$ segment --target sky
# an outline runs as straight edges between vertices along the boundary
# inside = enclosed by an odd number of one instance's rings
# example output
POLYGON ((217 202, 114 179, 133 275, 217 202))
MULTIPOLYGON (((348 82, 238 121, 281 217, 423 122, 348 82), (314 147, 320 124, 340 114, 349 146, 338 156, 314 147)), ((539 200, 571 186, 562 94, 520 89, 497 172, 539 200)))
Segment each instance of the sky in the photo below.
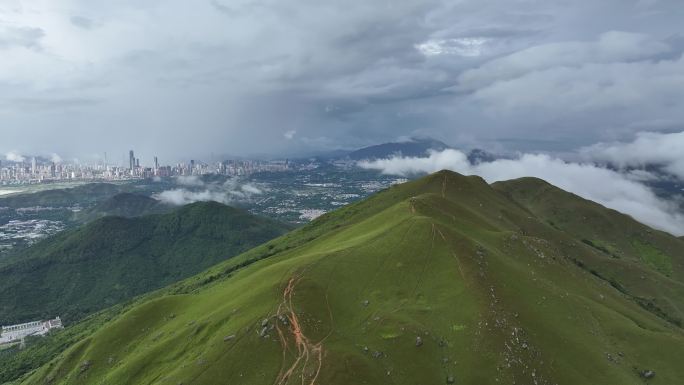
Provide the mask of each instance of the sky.
POLYGON ((678 0, 414 0, 394 1, 288 0, 115 0, 104 2, 77 0, 1 0, 0 5, 0 153, 31 154, 86 159, 98 158, 108 151, 110 159, 124 158, 128 149, 135 149, 144 162, 156 154, 163 160, 251 154, 293 154, 364 146, 408 136, 431 136, 463 149, 478 147, 501 152, 521 151, 559 154, 593 146, 633 142, 644 135, 684 132, 684 9, 678 0))

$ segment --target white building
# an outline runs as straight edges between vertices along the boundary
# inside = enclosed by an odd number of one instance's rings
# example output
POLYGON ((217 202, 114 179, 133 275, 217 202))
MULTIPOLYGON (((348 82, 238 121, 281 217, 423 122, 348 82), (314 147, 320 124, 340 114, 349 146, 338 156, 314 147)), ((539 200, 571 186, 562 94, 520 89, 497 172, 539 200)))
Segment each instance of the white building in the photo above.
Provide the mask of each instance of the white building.
POLYGON ((0 345, 3 344, 19 341, 25 337, 30 336, 42 336, 48 333, 50 330, 63 328, 63 324, 59 316, 54 319, 45 321, 37 321, 21 324, 9 326, 2 326, 0 333, 0 345))

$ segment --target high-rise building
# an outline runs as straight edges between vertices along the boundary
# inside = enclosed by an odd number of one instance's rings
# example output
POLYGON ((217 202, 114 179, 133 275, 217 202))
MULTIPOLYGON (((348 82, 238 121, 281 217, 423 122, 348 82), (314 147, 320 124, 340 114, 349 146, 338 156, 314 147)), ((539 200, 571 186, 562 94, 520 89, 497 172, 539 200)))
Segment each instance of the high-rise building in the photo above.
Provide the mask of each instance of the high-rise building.
POLYGON ((133 149, 132 151, 131 149, 129 152, 129 162, 130 170, 134 170, 136 163, 136 162, 133 149))
POLYGON ((32 158, 31 169, 31 174, 36 174, 37 165, 36 164, 36 158, 34 157, 32 158))

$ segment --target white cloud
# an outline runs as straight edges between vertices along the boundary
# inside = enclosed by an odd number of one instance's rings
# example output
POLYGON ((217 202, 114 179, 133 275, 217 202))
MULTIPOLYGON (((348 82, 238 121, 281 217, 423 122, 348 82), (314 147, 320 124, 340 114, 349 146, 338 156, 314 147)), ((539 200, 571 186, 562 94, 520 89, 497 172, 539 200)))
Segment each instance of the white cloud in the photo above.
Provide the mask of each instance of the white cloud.
POLYGON ((684 132, 672 133, 643 132, 637 134, 635 140, 627 142, 599 143, 579 150, 584 158, 590 160, 609 163, 621 168, 640 167, 651 165, 661 166, 665 170, 684 182, 684 132))
POLYGON ((242 191, 243 191, 248 194, 252 194, 257 195, 262 194, 262 190, 255 186, 251 184, 246 184, 241 187, 242 191))
POLYGON ((63 159, 62 160, 61 156, 56 153, 52 153, 50 157, 52 162, 55 163, 61 163, 63 159))
POLYGON ((8 161, 15 162, 23 162, 25 161, 25 157, 15 151, 11 151, 7 153, 6 154, 5 156, 8 161))
POLYGON ((206 190, 197 192, 184 189, 176 189, 172 190, 167 190, 155 195, 155 198, 165 203, 175 205, 183 205, 201 201, 214 201, 226 204, 230 203, 231 200, 228 194, 224 192, 219 192, 206 190))
POLYGON ((179 184, 184 184, 188 188, 181 188, 164 191, 155 195, 155 198, 167 204, 179 205, 183 205, 200 201, 214 201, 226 204, 231 204, 251 199, 255 195, 263 194, 263 190, 253 184, 241 184, 237 179, 229 179, 224 184, 210 183, 205 183, 198 177, 194 176, 192 177, 183 177, 179 178, 179 184))
POLYGON ((288 130, 282 135, 288 140, 292 140, 295 136, 297 132, 296 130, 288 130))
POLYGON ((659 198, 646 186, 630 177, 608 169, 589 164, 571 163, 547 155, 531 154, 524 154, 514 159, 503 159, 472 165, 468 162, 465 154, 456 150, 449 149, 441 152, 432 152, 430 156, 421 158, 399 157, 374 161, 359 161, 359 166, 370 169, 377 169, 389 174, 408 175, 419 173, 432 173, 446 168, 464 174, 475 174, 481 176, 490 183, 505 180, 529 176, 541 178, 560 188, 601 204, 607 207, 623 212, 648 225, 678 235, 684 235, 684 215, 680 214, 675 204, 659 198))
POLYGON ((428 57, 442 55, 455 55, 467 57, 477 57, 482 55, 486 45, 491 39, 480 37, 466 37, 464 38, 438 39, 431 39, 415 46, 416 49, 422 54, 428 57))
POLYGON ((204 186, 204 183, 199 176, 195 175, 190 175, 192 176, 180 176, 176 177, 176 182, 178 185, 189 186, 195 187, 204 186))

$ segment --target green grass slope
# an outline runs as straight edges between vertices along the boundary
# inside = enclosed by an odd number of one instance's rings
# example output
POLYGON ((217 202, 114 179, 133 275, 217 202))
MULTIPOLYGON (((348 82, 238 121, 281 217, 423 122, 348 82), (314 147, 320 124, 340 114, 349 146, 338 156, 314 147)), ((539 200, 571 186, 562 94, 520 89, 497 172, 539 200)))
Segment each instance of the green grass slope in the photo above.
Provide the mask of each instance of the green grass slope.
POLYGON ((585 269, 602 278, 649 310, 658 314, 681 327, 684 319, 684 242, 666 233, 649 228, 628 216, 573 195, 536 178, 523 178, 516 180, 496 183, 493 187, 504 193, 539 219, 565 235, 582 243, 579 247, 589 249, 590 253, 578 253, 574 261, 585 269))
MULTIPOLYGON (((364 201, 323 216, 311 224, 163 290, 144 296, 112 315, 109 322, 90 319, 76 326, 85 332, 51 362, 22 379, 21 384, 401 384, 640 384, 647 381, 656 384, 675 384, 683 378, 684 332, 672 320, 643 304, 601 274, 587 269, 583 262, 604 259, 630 261, 629 268, 658 275, 678 286, 683 245, 665 234, 643 240, 670 258, 672 269, 669 277, 641 257, 640 245, 623 251, 631 242, 623 228, 585 230, 598 245, 621 256, 617 259, 584 242, 583 230, 554 225, 498 184, 494 189, 479 178, 444 172, 388 189, 364 201), (649 381, 641 377, 646 369, 656 372, 649 381)), ((586 215, 610 215, 607 210, 583 201, 593 210, 586 215)))
POLYGON ((289 227, 268 219, 254 216, 245 211, 213 202, 203 202, 189 205, 167 214, 146 216, 137 218, 106 217, 74 230, 68 231, 33 246, 16 257, 13 262, 0 267, 0 324, 4 325, 60 315, 69 323, 86 315, 148 291, 156 289, 197 273, 217 263, 276 237, 287 231, 289 227))

